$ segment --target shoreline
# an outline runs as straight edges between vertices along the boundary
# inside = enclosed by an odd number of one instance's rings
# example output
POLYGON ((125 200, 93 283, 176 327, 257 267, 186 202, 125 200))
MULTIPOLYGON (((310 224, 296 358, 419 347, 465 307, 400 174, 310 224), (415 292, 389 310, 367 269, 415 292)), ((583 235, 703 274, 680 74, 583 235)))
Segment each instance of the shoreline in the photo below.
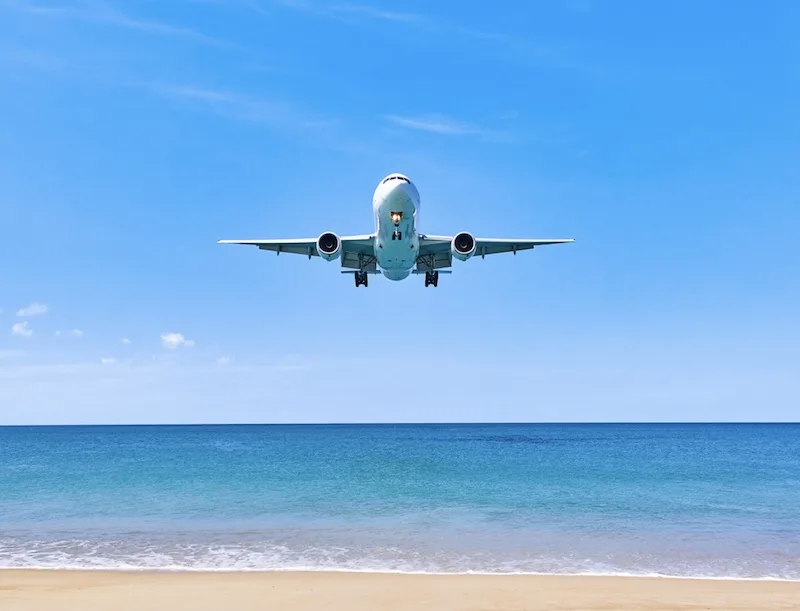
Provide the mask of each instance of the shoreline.
POLYGON ((795 608, 800 596, 800 582, 623 576, 459 574, 435 575, 338 571, 184 571, 108 569, 16 569, 0 569, 0 608, 40 611, 55 609, 70 611, 165 609, 184 611, 272 609, 372 611, 379 608, 389 611, 421 610, 430 611, 511 610, 580 609, 591 611, 611 608, 621 611, 699 610, 728 611, 736 610, 761 611, 795 608))
POLYGON ((632 579, 690 581, 765 583, 781 583, 800 584, 800 578, 720 576, 694 576, 650 574, 606 573, 549 573, 527 572, 486 572, 478 571, 456 572, 436 572, 370 569, 305 568, 270 568, 220 567, 215 568, 205 567, 87 567, 83 566, 47 567, 32 566, 20 567, 0 567, 0 575, 4 572, 45 572, 135 574, 251 574, 307 574, 405 576, 430 577, 511 577, 632 579))

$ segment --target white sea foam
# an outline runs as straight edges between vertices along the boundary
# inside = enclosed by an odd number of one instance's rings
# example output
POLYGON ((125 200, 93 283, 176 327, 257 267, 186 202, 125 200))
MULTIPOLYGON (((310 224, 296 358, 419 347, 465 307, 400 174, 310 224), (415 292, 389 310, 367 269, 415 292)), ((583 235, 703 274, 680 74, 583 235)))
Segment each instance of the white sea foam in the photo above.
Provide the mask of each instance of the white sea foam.
POLYGON ((705 566, 698 561, 682 561, 670 564, 662 557, 660 566, 627 566, 622 563, 615 564, 596 558, 540 555, 516 558, 494 554, 462 555, 444 551, 431 555, 408 550, 386 548, 370 550, 322 546, 291 549, 282 545, 251 546, 190 544, 171 545, 125 541, 98 541, 76 540, 26 542, 5 540, 0 543, 0 569, 33 569, 194 572, 199 571, 233 572, 316 571, 411 574, 532 575, 568 575, 776 581, 800 581, 800 567, 797 561, 776 571, 753 563, 735 568, 733 564, 720 559, 706 560, 705 566))

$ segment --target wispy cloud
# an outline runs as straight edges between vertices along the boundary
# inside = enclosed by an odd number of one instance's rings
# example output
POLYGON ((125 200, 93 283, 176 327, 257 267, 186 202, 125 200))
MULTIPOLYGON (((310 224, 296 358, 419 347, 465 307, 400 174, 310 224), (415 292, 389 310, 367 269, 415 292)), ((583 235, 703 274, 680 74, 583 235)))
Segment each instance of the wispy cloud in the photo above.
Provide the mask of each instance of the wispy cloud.
POLYGON ((116 358, 110 357, 104 357, 100 359, 101 364, 106 365, 116 364, 118 362, 116 358))
POLYGON ((81 338, 84 334, 82 330, 78 329, 65 330, 67 331, 57 330, 55 333, 56 337, 68 337, 81 338))
POLYGON ((494 47, 498 52, 502 52, 509 60, 531 64, 551 69, 581 73, 586 76, 598 77, 603 73, 595 64, 582 60, 576 59, 573 52, 562 46, 558 46, 509 34, 462 27, 452 27, 452 31, 469 38, 483 42, 494 47))
MULTIPOLYGON (((527 38, 519 37, 500 32, 493 32, 459 25, 457 19, 451 20, 438 19, 428 15, 399 12, 383 9, 372 4, 350 3, 337 3, 331 4, 309 0, 272 0, 277 5, 303 11, 317 16, 351 21, 357 17, 363 20, 375 21, 380 20, 427 30, 445 40, 447 36, 456 36, 482 42, 506 54, 509 59, 532 63, 552 68, 582 72, 596 75, 600 72, 596 67, 586 62, 575 59, 568 50, 527 38)), ((589 7, 588 0, 569 0, 566 6, 571 12, 585 12, 589 7)), ((261 6, 249 1, 248 6, 254 7, 261 6)))
POLYGON ((46 313, 49 309, 47 305, 38 302, 34 302, 28 306, 19 309, 16 314, 19 317, 30 317, 42 315, 46 313))
POLYGON ((27 0, 0 0, 0 7, 37 17, 71 19, 94 22, 153 34, 190 39, 201 43, 219 46, 230 46, 229 43, 190 29, 171 25, 155 21, 135 18, 125 13, 109 3, 102 0, 92 0, 80 2, 67 2, 49 4, 45 5, 27 0))
POLYGON ((422 26, 428 23, 427 17, 418 14, 388 10, 368 4, 344 2, 332 4, 309 0, 275 0, 275 3, 282 6, 323 16, 345 19, 354 19, 377 20, 422 26))
POLYGON ((11 330, 12 335, 23 337, 29 337, 34 333, 28 326, 28 321, 24 321, 13 324, 11 330))
POLYGON ((329 127, 339 122, 335 120, 311 116, 290 103, 242 94, 237 92, 200 86, 163 83, 139 83, 138 85, 156 94, 179 101, 201 105, 225 116, 281 128, 312 128, 329 127))
POLYGON ((493 132, 490 130, 459 122, 451 118, 441 115, 430 115, 419 117, 409 117, 394 115, 388 115, 385 119, 397 125, 412 129, 440 134, 457 136, 464 135, 487 135, 493 132))
POLYGON ((220 357, 216 360, 217 364, 222 365, 226 365, 230 363, 232 359, 228 356, 223 356, 221 357, 220 357))
POLYGON ((132 343, 130 339, 126 337, 124 337, 120 340, 122 344, 128 345, 132 343))
POLYGON ((421 116, 410 116, 388 115, 384 118, 397 126, 412 130, 421 131, 444 136, 455 137, 477 137, 485 141, 504 142, 509 142, 513 140, 513 135, 509 132, 463 122, 441 114, 433 114, 421 116))
MULTIPOLYGON (((380 8, 372 4, 350 3, 340 3, 330 4, 308 0, 273 0, 279 5, 322 17, 335 18, 341 21, 352 21, 357 18, 374 22, 380 20, 427 31, 436 36, 443 42, 450 38, 464 38, 483 43, 488 48, 492 48, 510 61, 532 64, 552 69, 576 72, 592 77, 602 76, 603 72, 599 67, 590 62, 575 57, 574 52, 565 47, 526 37, 522 37, 502 32, 495 32, 465 26, 458 23, 458 19, 443 19, 417 13, 402 13, 380 8)), ((567 10, 574 13, 588 10, 588 0, 569 0, 566 6, 567 10)), ((248 6, 255 6, 251 1, 248 6)))
POLYGON ((374 20, 378 20, 422 26, 428 24, 428 19, 422 15, 411 13, 393 11, 381 9, 370 5, 349 3, 342 3, 331 6, 329 10, 332 14, 340 16, 358 16, 374 20))
POLYGON ((0 3, 0 8, 3 8, 33 15, 50 16, 60 16, 66 14, 75 8, 74 6, 64 5, 43 4, 40 2, 32 2, 28 0, 2 0, 0 3))
POLYGON ((163 346, 168 349, 173 350, 182 346, 187 347, 191 347, 195 345, 194 340, 186 339, 181 333, 173 332, 166 332, 161 334, 161 341, 163 346))

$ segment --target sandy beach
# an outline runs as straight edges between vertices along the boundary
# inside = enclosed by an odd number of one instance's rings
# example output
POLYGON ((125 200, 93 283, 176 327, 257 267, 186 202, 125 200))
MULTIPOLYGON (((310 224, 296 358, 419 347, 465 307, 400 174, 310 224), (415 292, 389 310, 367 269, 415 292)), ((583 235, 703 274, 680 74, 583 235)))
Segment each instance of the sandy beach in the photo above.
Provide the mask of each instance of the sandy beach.
POLYGON ((6 611, 172 610, 177 611, 295 609, 302 611, 332 610, 367 611, 434 610, 438 611, 617 610, 717 610, 721 611, 796 610, 800 601, 800 582, 700 580, 621 577, 582 577, 457 575, 453 576, 315 572, 207 573, 168 573, 42 570, 2 570, 0 574, 0 608, 6 611))

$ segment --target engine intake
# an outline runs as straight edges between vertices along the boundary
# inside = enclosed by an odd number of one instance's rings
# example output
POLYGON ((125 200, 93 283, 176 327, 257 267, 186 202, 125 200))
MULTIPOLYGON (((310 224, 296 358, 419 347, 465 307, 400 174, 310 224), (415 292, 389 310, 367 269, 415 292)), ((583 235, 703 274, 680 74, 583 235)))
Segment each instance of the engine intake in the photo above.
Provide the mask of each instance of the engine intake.
POLYGON ((318 237, 316 244, 316 248, 320 257, 328 261, 331 261, 338 258, 341 254, 341 240, 335 233, 329 232, 325 232, 318 237))
POLYGON ((451 244, 451 250, 453 257, 461 261, 465 261, 474 255, 477 246, 475 238, 469 232, 462 232, 453 237, 451 244))

